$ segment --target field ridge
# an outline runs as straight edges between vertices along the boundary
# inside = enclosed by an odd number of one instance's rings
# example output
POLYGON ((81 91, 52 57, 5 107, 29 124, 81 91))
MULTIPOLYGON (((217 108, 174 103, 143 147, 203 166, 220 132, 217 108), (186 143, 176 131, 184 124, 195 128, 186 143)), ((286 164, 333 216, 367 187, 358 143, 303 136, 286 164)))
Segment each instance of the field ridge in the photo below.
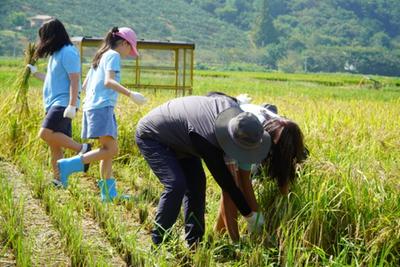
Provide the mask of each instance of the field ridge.
MULTIPOLYGON (((16 264, 15 257, 12 251, 12 250, 5 246, 5 244, 1 243, 0 244, 0 266, 5 267, 12 267, 17 266, 16 264)), ((1 220, 1 216, 0 218, 1 220)))
POLYGON ((33 196, 32 193, 23 181, 22 174, 13 166, 10 163, 0 162, 0 168, 6 175, 8 181, 12 187, 14 192, 14 202, 18 202, 22 199, 24 199, 23 214, 23 223, 28 239, 32 241, 32 264, 39 266, 70 266, 71 264, 69 256, 65 253, 63 241, 56 227, 52 222, 51 219, 47 214, 40 201, 33 196))
MULTIPOLYGON (((24 211, 24 225, 27 234, 33 240, 32 253, 32 261, 35 266, 72 266, 71 258, 66 251, 66 242, 53 222, 54 220, 46 212, 46 208, 44 208, 41 200, 34 197, 31 186, 26 184, 25 177, 20 173, 16 167, 9 163, 4 162, 0 162, 0 169, 7 173, 8 181, 11 183, 14 190, 15 202, 22 198, 25 200, 24 211)), ((124 260, 115 252, 115 248, 110 244, 104 232, 98 224, 89 216, 82 216, 82 220, 81 225, 83 229, 83 241, 91 246, 95 246, 97 251, 101 251, 110 257, 106 260, 110 266, 126 266, 124 260)))

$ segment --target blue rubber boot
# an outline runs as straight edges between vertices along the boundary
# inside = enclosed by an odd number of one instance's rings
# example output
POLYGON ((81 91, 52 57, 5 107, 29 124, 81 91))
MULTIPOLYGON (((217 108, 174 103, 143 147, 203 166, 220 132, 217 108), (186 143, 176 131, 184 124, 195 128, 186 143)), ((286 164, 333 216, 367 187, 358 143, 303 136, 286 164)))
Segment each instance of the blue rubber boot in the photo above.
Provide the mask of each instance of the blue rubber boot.
POLYGON ((72 173, 76 172, 80 172, 84 170, 84 165, 81 158, 81 155, 79 155, 72 157, 58 160, 57 163, 59 169, 60 177, 60 181, 65 189, 68 185, 68 178, 72 173))
POLYGON ((109 179, 101 179, 98 183, 98 185, 100 189, 101 199, 103 202, 107 202, 111 201, 115 198, 117 197, 116 183, 115 179, 111 178, 109 179))
POLYGON ((128 195, 119 195, 116 188, 116 182, 114 178, 109 178, 111 179, 103 179, 99 180, 98 185, 100 189, 101 199, 104 202, 108 202, 112 201, 116 199, 121 200, 128 200, 132 198, 128 195))

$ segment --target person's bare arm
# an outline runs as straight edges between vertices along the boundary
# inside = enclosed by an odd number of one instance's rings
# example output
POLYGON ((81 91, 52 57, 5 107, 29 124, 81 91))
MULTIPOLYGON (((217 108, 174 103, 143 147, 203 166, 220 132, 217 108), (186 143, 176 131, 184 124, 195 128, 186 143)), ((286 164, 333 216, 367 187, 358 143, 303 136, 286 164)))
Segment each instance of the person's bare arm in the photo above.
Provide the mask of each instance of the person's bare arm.
POLYGON ((77 106, 77 102, 79 89, 79 83, 80 73, 71 73, 69 74, 70 84, 70 96, 69 105, 72 106, 76 107, 77 106))
POLYGON ((34 76, 36 78, 41 80, 44 81, 45 79, 46 74, 45 73, 41 73, 36 70, 39 69, 35 66, 31 64, 27 64, 26 67, 27 68, 29 69, 33 77, 34 76))
POLYGON ((129 90, 123 86, 118 82, 115 79, 115 72, 113 71, 108 71, 107 70, 105 79, 104 84, 107 88, 111 88, 113 90, 126 96, 130 97, 131 93, 130 90, 129 90))
POLYGON ((117 92, 127 96, 130 97, 131 100, 138 105, 142 105, 146 103, 147 99, 141 94, 137 92, 131 91, 130 90, 126 88, 114 79, 115 75, 115 71, 108 71, 106 74, 104 85, 109 88, 116 91, 117 92))
POLYGON ((45 73, 35 72, 36 73, 32 74, 34 77, 40 80, 44 81, 46 76, 46 75, 45 73))
MULTIPOLYGON (((240 237, 239 233, 237 219, 238 221, 238 214, 236 206, 227 192, 222 192, 218 214, 217 222, 214 229, 218 232, 223 232, 227 231, 230 237, 234 242, 238 241, 240 237)), ((239 187, 242 190, 239 185, 238 179, 240 179, 238 176, 239 174, 236 169, 236 164, 226 164, 229 170, 234 178, 235 182, 239 187)))
POLYGON ((227 230, 231 240, 235 242, 239 240, 240 236, 238 226, 238 212, 236 206, 227 192, 222 192, 221 202, 220 207, 220 212, 222 221, 223 221, 225 230, 227 230))
MULTIPOLYGON (((237 209, 235 205, 230 197, 227 193, 223 192, 221 200, 219 216, 217 222, 222 222, 225 224, 223 225, 228 231, 228 233, 233 241, 238 241, 240 236, 238 229, 238 222, 237 224, 238 216, 237 209)), ((236 184, 242 192, 246 200, 250 207, 253 212, 257 212, 259 208, 257 202, 252 184, 250 179, 251 171, 244 170, 240 169, 237 171, 235 166, 228 166, 228 168, 232 173, 235 179, 236 184)))
POLYGON ((253 187, 251 181, 250 177, 251 175, 251 171, 239 169, 238 174, 239 172, 239 180, 238 178, 239 183, 238 185, 240 189, 243 193, 245 197, 247 202, 250 206, 253 212, 254 211, 258 211, 258 206, 253 187))
POLYGON ((86 90, 88 79, 88 75, 87 75, 82 85, 82 90, 86 90))

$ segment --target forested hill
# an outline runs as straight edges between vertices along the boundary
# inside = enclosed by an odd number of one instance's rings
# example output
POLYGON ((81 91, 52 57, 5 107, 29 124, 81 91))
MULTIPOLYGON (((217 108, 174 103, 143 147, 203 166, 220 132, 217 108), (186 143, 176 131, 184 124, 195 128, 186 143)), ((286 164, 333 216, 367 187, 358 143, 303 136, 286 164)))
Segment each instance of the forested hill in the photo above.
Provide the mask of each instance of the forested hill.
MULTIPOLYGON (((196 41, 200 46, 210 47, 247 45, 245 39, 241 39, 236 42, 234 36, 242 35, 242 31, 235 26, 220 20, 215 16, 182 0, 170 0, 166 1, 154 0, 131 1, 121 0, 73 0, 69 1, 11 0, 1 0, 2 4, 0 22, 3 28, 13 30, 14 26, 22 25, 29 30, 29 22, 32 16, 43 14, 57 17, 65 24, 70 35, 103 36, 112 26, 131 26, 138 34, 139 38, 165 40, 196 41)), ((33 33, 35 38, 37 27, 33 33)))
POLYGON ((273 68, 291 72, 302 71, 324 71, 328 72, 341 71, 347 71, 365 73, 376 73, 386 75, 400 75, 400 0, 255 0, 237 1, 185 0, 201 7, 222 20, 234 25, 247 32, 251 40, 258 48, 256 53, 249 54, 255 57, 249 60, 273 68))
POLYGON ((291 72, 304 71, 347 71, 388 75, 400 75, 400 1, 396 0, 232 0, 144 0, 146 1, 114 0, 78 1, 0 0, 0 55, 11 55, 20 51, 24 40, 35 40, 38 26, 31 26, 32 17, 38 15, 56 16, 65 24, 70 35, 103 36, 108 29, 114 25, 134 27, 140 38, 146 39, 188 41, 196 43, 196 61, 199 68, 207 68, 216 65, 229 68, 244 69, 254 66, 291 72))

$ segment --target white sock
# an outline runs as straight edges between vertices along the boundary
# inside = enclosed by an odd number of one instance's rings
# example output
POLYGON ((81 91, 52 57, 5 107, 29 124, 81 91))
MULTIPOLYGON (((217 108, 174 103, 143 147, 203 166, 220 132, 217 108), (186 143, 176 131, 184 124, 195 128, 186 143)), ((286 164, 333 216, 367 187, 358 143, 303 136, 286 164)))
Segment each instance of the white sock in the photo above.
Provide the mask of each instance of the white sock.
POLYGON ((82 143, 82 147, 79 153, 82 154, 86 153, 88 148, 88 144, 84 143, 83 145, 82 143))

